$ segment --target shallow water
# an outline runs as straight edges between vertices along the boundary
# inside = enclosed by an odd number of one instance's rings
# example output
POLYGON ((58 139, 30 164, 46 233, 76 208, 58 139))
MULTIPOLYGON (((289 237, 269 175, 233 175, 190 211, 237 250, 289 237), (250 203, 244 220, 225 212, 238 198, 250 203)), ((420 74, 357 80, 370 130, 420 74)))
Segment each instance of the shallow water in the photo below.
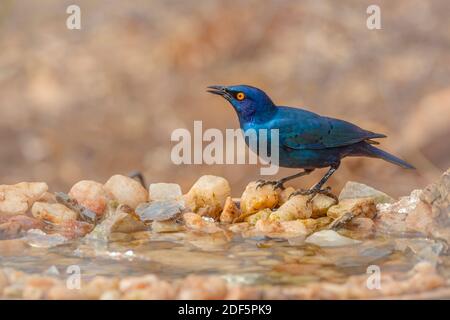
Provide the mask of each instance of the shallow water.
MULTIPOLYGON (((30 273, 52 273, 52 266, 56 267, 61 277, 65 276, 67 268, 72 265, 80 266, 83 279, 89 279, 95 276, 119 276, 142 275, 152 273, 166 279, 181 278, 193 273, 197 274, 218 275, 224 278, 230 283, 280 285, 302 285, 310 282, 325 281, 340 283, 345 282, 349 275, 367 274, 368 265, 377 265, 384 271, 409 271, 418 261, 425 260, 436 263, 439 255, 430 249, 440 250, 439 243, 429 239, 401 240, 379 238, 366 240, 359 244, 345 247, 323 248, 311 245, 292 245, 288 241, 280 239, 257 238, 247 239, 236 237, 229 241, 222 235, 212 235, 187 232, 156 234, 149 232, 141 232, 131 235, 122 235, 116 240, 105 242, 85 239, 49 248, 29 246, 24 239, 3 242, 0 263, 1 267, 10 267, 30 273)), ((450 264, 447 257, 440 257, 441 265, 440 270, 445 274, 450 274, 450 264)))

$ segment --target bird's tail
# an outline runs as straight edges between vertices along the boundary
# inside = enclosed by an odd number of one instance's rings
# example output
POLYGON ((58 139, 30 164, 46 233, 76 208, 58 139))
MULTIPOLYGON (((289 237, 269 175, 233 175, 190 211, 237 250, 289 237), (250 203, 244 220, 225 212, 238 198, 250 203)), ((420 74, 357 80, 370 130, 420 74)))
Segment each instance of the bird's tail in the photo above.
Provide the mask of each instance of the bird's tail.
POLYGON ((365 142, 362 146, 364 153, 369 156, 382 159, 389 162, 397 165, 403 168, 408 169, 415 169, 415 167, 403 160, 399 158, 398 158, 391 154, 373 146, 365 142))

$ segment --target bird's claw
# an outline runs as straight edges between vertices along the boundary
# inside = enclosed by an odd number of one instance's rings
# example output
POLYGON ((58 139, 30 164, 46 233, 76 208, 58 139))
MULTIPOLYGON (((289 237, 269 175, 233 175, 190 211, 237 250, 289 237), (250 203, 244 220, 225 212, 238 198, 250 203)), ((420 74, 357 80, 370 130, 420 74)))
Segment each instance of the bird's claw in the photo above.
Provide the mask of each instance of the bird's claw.
POLYGON ((309 204, 317 194, 323 194, 327 196, 332 198, 338 202, 338 198, 332 193, 331 192, 331 187, 327 187, 323 189, 321 189, 313 188, 305 190, 298 190, 291 194, 288 199, 289 199, 294 196, 299 195, 305 195, 309 196, 309 199, 307 200, 307 204, 309 204))
POLYGON ((260 179, 261 180, 256 181, 257 184, 256 189, 262 188, 263 186, 268 185, 272 185, 274 189, 278 189, 284 190, 285 188, 282 181, 281 180, 275 181, 268 181, 260 179))

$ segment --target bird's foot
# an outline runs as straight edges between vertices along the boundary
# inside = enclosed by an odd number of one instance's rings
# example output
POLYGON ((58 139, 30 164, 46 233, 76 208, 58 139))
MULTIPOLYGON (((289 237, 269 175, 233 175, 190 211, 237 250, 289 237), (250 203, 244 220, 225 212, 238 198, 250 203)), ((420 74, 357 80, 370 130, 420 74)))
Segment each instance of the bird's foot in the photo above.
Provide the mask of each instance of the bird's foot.
POLYGON ((282 180, 273 181, 269 181, 260 179, 261 180, 256 181, 257 184, 256 189, 258 189, 266 185, 272 185, 274 189, 280 188, 278 189, 284 190, 285 188, 282 180))
POLYGON ((301 189, 296 191, 289 196, 289 199, 294 196, 299 195, 306 195, 310 197, 307 201, 308 205, 309 204, 317 194, 321 194, 325 195, 334 199, 338 202, 338 200, 337 196, 332 193, 331 192, 331 187, 327 187, 323 189, 315 188, 313 186, 313 188, 305 190, 301 189))

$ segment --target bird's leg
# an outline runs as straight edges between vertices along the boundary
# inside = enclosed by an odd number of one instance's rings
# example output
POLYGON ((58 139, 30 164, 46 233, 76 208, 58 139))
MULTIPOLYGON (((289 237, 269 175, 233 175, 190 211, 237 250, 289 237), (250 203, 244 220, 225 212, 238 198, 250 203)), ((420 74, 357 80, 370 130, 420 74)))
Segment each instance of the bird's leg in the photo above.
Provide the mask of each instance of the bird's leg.
POLYGON ((148 188, 146 186, 144 175, 140 172, 138 171, 134 171, 130 173, 129 172, 128 177, 129 177, 133 179, 138 180, 144 188, 148 188))
POLYGON ((256 188, 260 188, 266 185, 273 185, 275 189, 279 188, 283 190, 285 189, 284 184, 286 182, 293 179, 310 174, 313 170, 314 169, 305 169, 305 170, 296 174, 282 178, 282 179, 274 181, 258 180, 257 182, 258 184, 256 188))
POLYGON ((332 165, 328 171, 322 178, 319 182, 310 189, 306 190, 299 190, 291 194, 289 198, 294 196, 297 195, 309 195, 310 197, 308 201, 309 202, 313 199, 315 195, 320 194, 318 193, 323 194, 333 198, 333 199, 338 200, 336 196, 330 192, 332 188, 328 187, 322 190, 322 187, 336 170, 338 169, 339 165, 339 163, 335 165, 332 165))

